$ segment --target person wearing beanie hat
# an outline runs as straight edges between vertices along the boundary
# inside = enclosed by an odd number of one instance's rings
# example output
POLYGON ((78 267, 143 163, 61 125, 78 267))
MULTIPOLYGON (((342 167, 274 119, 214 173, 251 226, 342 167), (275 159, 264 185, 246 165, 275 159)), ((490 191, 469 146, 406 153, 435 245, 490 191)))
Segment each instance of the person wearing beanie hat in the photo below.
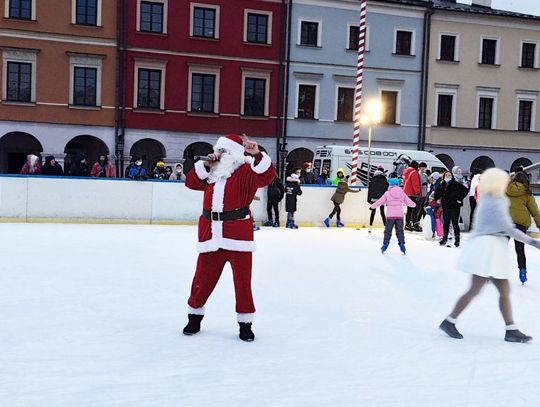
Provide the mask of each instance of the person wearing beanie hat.
POLYGON ((382 197, 375 202, 369 207, 372 209, 376 209, 386 203, 387 209, 387 213, 383 244, 380 251, 384 254, 388 248, 391 238, 393 229, 395 228, 399 247, 402 253, 406 254, 403 213, 403 204, 414 208, 415 204, 404 192, 400 186, 400 181, 397 177, 388 179, 389 187, 382 197))
POLYGON ((295 223, 294 219, 294 215, 297 209, 297 196, 302 195, 302 191, 300 187, 301 179, 300 181, 301 169, 299 168, 294 168, 293 172, 286 179, 285 190, 287 219, 286 228, 294 229, 298 229, 298 227, 295 223))
POLYGON ((348 192, 355 193, 361 192, 359 189, 352 189, 348 186, 348 182, 345 177, 343 172, 338 172, 337 177, 339 179, 337 187, 331 199, 334 205, 334 207, 328 217, 323 220, 324 225, 328 228, 330 226, 330 222, 334 215, 336 215, 336 227, 340 228, 345 226, 341 221, 341 204, 345 201, 345 196, 348 192))
POLYGON ((301 183, 304 184, 315 184, 316 182, 316 176, 313 171, 312 168, 312 163, 310 162, 304 162, 302 171, 301 176, 301 183))
MULTIPOLYGON (((380 199, 388 189, 389 184, 387 179, 384 173, 384 166, 381 164, 379 164, 376 171, 374 172, 373 177, 370 178, 368 188, 367 200, 370 205, 380 199)), ((370 209, 371 212, 370 217, 368 233, 371 233, 374 220, 376 213, 376 209, 370 209)), ((386 225, 386 219, 384 205, 381 205, 379 208, 383 224, 386 225)))
POLYGON ((163 160, 159 159, 156 163, 152 175, 154 179, 163 180, 167 180, 168 178, 165 169, 165 164, 163 160))
POLYGON ((60 176, 64 175, 64 172, 60 164, 56 161, 55 157, 51 155, 52 156, 47 156, 45 159, 45 163, 42 168, 41 170, 41 174, 43 175, 56 176, 60 176))
POLYGON ((463 336, 456 328, 457 319, 470 303, 480 292, 482 288, 488 281, 492 282, 499 292, 499 308, 506 326, 504 340, 510 342, 528 342, 533 338, 522 333, 514 323, 510 297, 510 286, 509 282, 510 274, 510 260, 508 250, 509 237, 540 249, 540 240, 536 240, 528 236, 516 227, 510 216, 506 194, 510 179, 506 172, 497 168, 493 168, 485 171, 479 181, 479 189, 480 197, 471 236, 458 261, 457 268, 462 271, 471 274, 471 285, 467 292, 459 298, 452 311, 439 326, 449 337, 462 340, 463 336))
POLYGON ((208 160, 198 160, 186 176, 185 186, 190 189, 204 192, 203 209, 198 222, 198 242, 197 247, 199 254, 188 303, 188 322, 182 331, 186 335, 193 335, 199 332, 205 310, 204 306, 215 287, 227 262, 231 264, 235 289, 237 319, 239 324, 239 338, 244 341, 253 341, 255 337, 252 328, 255 310, 251 287, 252 263, 252 253, 255 249, 252 216, 249 207, 258 189, 265 187, 275 178, 276 172, 268 155, 260 151, 257 143, 233 133, 219 138, 214 146, 214 153, 208 155, 208 160))

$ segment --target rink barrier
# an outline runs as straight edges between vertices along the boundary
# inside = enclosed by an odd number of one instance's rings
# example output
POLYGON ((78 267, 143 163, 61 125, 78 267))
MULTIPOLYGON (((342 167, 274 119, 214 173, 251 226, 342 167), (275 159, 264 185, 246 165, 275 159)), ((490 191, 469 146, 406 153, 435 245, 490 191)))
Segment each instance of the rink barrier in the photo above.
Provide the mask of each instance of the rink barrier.
MULTIPOLYGON (((139 181, 120 179, 42 176, 0 175, 0 222, 65 223, 195 225, 202 210, 202 192, 188 189, 182 181, 171 181, 155 180, 139 181)), ((300 226, 323 226, 322 222, 331 212, 333 205, 330 199, 335 191, 335 186, 301 185, 303 194, 298 196, 295 222, 300 226)), ((359 187, 359 193, 348 193, 342 206, 342 220, 347 227, 366 228, 369 221, 370 212, 367 200, 367 188, 359 187)), ((267 220, 266 207, 266 189, 260 189, 256 195, 261 199, 253 201, 251 208, 255 221, 259 224, 267 220)), ((464 228, 468 230, 469 207, 467 198, 461 215, 465 222, 464 228)), ((280 203, 280 221, 283 227, 286 222, 285 199, 280 203)), ((374 227, 382 227, 379 211, 377 211, 374 227)), ((531 232, 539 232, 533 224, 531 232)))

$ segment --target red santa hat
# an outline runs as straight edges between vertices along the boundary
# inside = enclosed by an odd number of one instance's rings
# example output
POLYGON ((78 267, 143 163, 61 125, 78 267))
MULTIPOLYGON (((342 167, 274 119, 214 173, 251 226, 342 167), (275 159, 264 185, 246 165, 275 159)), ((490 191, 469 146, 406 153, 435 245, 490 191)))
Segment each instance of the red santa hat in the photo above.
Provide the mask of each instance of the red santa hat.
POLYGON ((245 151, 242 138, 238 135, 234 134, 228 134, 228 135, 220 137, 214 147, 214 149, 223 149, 227 151, 236 155, 244 155, 244 151, 245 151))

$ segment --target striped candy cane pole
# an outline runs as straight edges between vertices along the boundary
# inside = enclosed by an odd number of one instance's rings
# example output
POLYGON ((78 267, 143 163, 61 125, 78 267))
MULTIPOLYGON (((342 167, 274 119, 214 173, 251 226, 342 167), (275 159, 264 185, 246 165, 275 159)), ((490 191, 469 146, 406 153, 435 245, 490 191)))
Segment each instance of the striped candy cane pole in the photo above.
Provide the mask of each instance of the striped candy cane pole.
POLYGON ((354 117, 353 151, 351 173, 350 181, 352 185, 356 185, 357 181, 357 176, 358 156, 360 137, 360 116, 363 80, 364 58, 365 41, 366 21, 367 0, 360 0, 360 14, 359 37, 359 41, 357 67, 357 76, 355 92, 354 117))

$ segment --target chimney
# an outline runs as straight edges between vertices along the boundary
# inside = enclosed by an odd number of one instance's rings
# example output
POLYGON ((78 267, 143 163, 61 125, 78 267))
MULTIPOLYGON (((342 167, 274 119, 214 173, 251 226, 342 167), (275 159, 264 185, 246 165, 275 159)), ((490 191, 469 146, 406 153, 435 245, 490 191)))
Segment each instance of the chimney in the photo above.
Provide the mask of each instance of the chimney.
POLYGON ((472 0, 472 5, 477 6, 485 7, 487 8, 491 8, 491 5, 492 1, 490 0, 472 0))

